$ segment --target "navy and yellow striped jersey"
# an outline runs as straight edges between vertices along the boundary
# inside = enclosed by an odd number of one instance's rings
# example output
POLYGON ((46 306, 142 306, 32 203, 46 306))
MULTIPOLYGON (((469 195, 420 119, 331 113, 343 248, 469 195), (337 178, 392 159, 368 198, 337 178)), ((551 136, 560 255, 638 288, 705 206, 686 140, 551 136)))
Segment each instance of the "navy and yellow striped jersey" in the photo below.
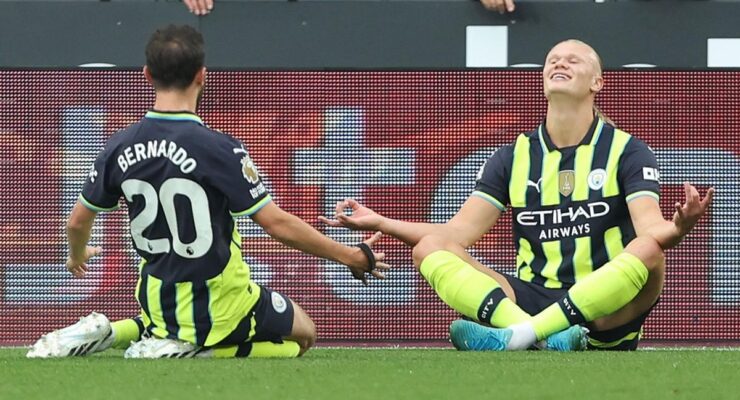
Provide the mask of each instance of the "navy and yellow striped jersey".
POLYGON ((79 198, 81 203, 96 212, 116 209, 122 196, 128 206, 131 235, 134 247, 142 259, 136 295, 141 306, 143 319, 156 336, 182 339, 200 345, 214 345, 230 333, 259 298, 259 287, 251 282, 249 267, 242 261, 240 237, 236 230, 234 217, 253 214, 271 200, 247 151, 239 141, 228 135, 208 128, 197 115, 185 112, 169 113, 149 111, 142 120, 113 135, 94 162, 79 198))
POLYGON ((659 173, 655 155, 645 143, 595 117, 587 134, 579 145, 557 149, 550 139, 544 123, 535 131, 519 135, 515 143, 499 148, 481 168, 473 195, 484 198, 502 211, 510 204, 513 214, 514 238, 517 251, 517 274, 520 279, 538 284, 548 288, 568 288, 580 279, 616 256, 636 236, 626 203, 643 195, 659 199, 659 173))

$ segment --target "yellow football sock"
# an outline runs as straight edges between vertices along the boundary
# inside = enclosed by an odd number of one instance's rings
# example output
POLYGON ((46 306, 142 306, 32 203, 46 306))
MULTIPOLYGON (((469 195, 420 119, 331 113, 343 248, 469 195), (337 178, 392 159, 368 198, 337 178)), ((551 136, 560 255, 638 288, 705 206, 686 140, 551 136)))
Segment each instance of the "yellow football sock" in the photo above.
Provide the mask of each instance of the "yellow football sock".
POLYGON ((643 262, 635 256, 627 252, 623 252, 604 265, 580 280, 569 289, 567 296, 544 310, 532 318, 532 325, 539 341, 552 334, 565 329, 572 325, 590 321, 612 314, 633 300, 646 284, 649 273, 643 262))
POLYGON ((423 261, 420 267, 420 272, 443 301, 458 312, 479 322, 485 322, 495 327, 506 327, 510 325, 528 320, 530 316, 506 296, 496 280, 477 269, 449 251, 441 250, 430 254, 423 261))
POLYGON ((126 319, 112 322, 111 325, 114 337, 112 345, 113 348, 121 349, 125 349, 129 346, 131 342, 139 341, 144 330, 144 326, 140 318, 136 317, 137 318, 126 319))
POLYGON ((238 345, 215 346, 213 356, 216 358, 233 358, 238 357, 261 358, 294 358, 298 356, 300 348, 297 342, 291 341, 284 341, 283 343, 263 342, 249 342, 238 345))

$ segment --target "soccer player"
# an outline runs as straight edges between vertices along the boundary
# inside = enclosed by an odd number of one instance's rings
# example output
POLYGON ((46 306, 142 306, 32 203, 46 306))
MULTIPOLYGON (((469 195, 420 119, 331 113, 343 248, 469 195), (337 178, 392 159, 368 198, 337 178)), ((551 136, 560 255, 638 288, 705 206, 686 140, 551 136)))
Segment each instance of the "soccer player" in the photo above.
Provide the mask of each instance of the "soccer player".
POLYGON ((476 189, 453 218, 444 224, 411 223, 386 218, 350 199, 337 204, 336 220, 321 219, 327 224, 355 229, 379 230, 413 246, 414 265, 446 304, 470 319, 454 321, 449 330, 454 345, 461 350, 525 349, 547 338, 547 347, 571 351, 585 346, 584 332, 576 327, 584 323, 588 328, 588 347, 596 349, 632 350, 637 347, 643 323, 658 300, 664 281, 664 251, 677 245, 704 214, 712 201, 713 187, 703 199, 692 185, 685 183, 686 203, 676 203, 672 221, 665 221, 659 207, 659 176, 657 161, 649 146, 606 121, 594 106, 595 95, 604 87, 600 58, 592 48, 579 40, 566 40, 552 48, 546 58, 543 73, 544 92, 548 102, 546 120, 532 132, 519 135, 514 143, 501 147, 485 163, 478 174, 476 189), (473 259, 465 250, 475 243, 495 224, 508 205, 512 209, 515 248, 517 252, 517 278, 499 273, 473 259), (351 216, 344 212, 351 207, 351 216))
POLYGON ((28 357, 52 357, 89 354, 116 345, 126 347, 130 341, 137 341, 145 330, 152 335, 131 345, 126 352, 127 357, 189 357, 198 355, 231 356, 273 356, 294 357, 307 351, 315 341, 316 331, 312 320, 298 305, 285 296, 253 282, 241 252, 241 239, 236 229, 234 218, 249 216, 275 239, 293 248, 347 265, 354 277, 366 283, 367 273, 382 279, 387 266, 382 253, 373 253, 369 246, 380 237, 379 233, 355 247, 348 247, 326 237, 298 218, 280 209, 271 199, 245 146, 233 137, 208 128, 195 112, 206 80, 203 37, 192 27, 171 25, 155 32, 147 44, 144 75, 156 92, 154 108, 140 121, 113 135, 96 159, 67 223, 69 251, 66 267, 75 277, 83 277, 88 270, 87 261, 102 250, 87 245, 97 212, 116 210, 122 196, 128 206, 132 243, 142 259, 136 293, 142 312, 140 318, 119 321, 111 325, 104 315, 93 313, 74 325, 45 335, 31 349, 28 357))

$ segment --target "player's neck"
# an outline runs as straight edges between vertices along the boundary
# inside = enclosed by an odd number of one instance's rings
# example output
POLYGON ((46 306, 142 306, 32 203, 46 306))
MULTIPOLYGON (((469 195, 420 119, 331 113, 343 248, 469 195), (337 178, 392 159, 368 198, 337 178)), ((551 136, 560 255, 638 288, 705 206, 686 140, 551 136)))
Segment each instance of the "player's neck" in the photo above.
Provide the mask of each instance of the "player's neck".
POLYGON ((549 101, 546 122, 546 129, 553 144, 559 148, 574 146, 579 144, 587 134, 593 122, 594 116, 593 105, 593 101, 569 102, 561 102, 549 101))
POLYGON ((157 91, 153 108, 158 111, 167 112, 177 112, 186 111, 196 113, 197 103, 197 93, 192 95, 191 90, 187 89, 183 91, 174 90, 162 91, 157 91))

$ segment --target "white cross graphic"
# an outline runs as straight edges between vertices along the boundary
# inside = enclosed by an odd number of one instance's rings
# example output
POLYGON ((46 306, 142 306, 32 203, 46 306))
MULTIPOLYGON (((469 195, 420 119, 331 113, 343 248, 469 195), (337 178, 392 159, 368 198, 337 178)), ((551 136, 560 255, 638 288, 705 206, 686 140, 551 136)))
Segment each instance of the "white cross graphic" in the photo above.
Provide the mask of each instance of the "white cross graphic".
MULTIPOLYGON (((415 184, 416 151, 410 148, 366 148, 364 141, 365 125, 364 110, 357 108, 331 108, 324 111, 323 147, 297 149, 293 158, 295 184, 322 186, 324 190, 324 213, 328 216, 334 215, 336 202, 348 198, 361 199, 365 187, 373 186, 415 184)), ((415 291, 412 269, 397 266, 386 282, 375 281, 367 288, 352 278, 346 267, 332 262, 325 262, 324 277, 338 297, 357 303, 373 303, 378 304, 405 303, 413 300, 415 291)), ((343 228, 326 227, 325 233, 339 242, 350 244, 359 242, 368 233, 356 233, 343 228)))
MULTIPOLYGON (((53 226, 63 226, 82 189, 84 182, 95 177, 90 168, 98 153, 104 147, 107 137, 105 127, 107 114, 102 107, 71 107, 63 109, 60 117, 62 167, 60 173, 60 186, 61 196, 58 202, 58 218, 49 222, 53 226)), ((57 256, 55 264, 20 264, 0 265, 5 272, 0 292, 2 301, 8 304, 26 304, 30 302, 53 304, 62 304, 83 301, 97 291, 100 286, 103 274, 102 265, 103 256, 91 260, 91 267, 84 280, 84 285, 71 282, 75 278, 65 270, 59 268, 66 258, 66 246, 49 249, 57 256)), ((125 232, 110 232, 105 227, 106 213, 101 213, 93 226, 91 234, 91 245, 101 244, 104 234, 121 234, 125 232)), ((53 202, 50 207, 57 206, 53 202)))

